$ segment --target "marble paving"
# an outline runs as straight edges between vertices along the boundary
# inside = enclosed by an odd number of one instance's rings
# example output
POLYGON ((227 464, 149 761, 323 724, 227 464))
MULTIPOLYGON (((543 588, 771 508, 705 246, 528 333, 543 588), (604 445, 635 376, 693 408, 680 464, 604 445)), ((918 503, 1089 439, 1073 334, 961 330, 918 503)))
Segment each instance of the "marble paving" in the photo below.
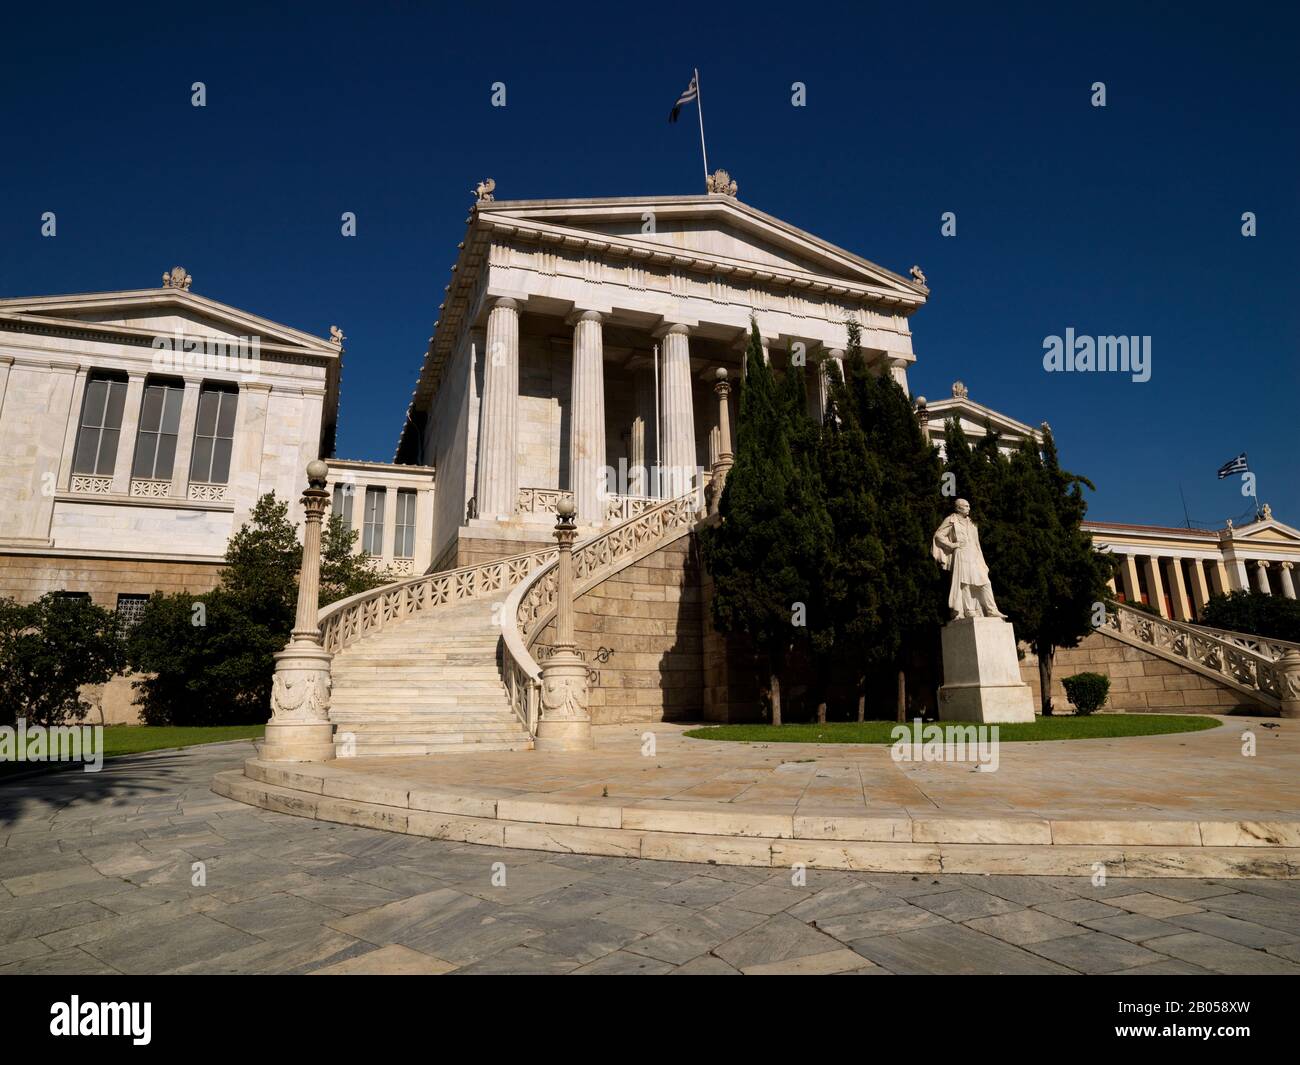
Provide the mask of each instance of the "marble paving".
MULTIPOLYGON (((473 973, 662 974, 1148 973, 1159 974, 1252 973, 1300 974, 1300 881, 1196 878, 1093 881, 1089 876, 986 876, 750 868, 544 852, 441 841, 271 812, 216 796, 208 786, 214 774, 238 770, 253 752, 243 743, 116 760, 98 774, 63 772, 8 781, 0 792, 0 974, 220 973, 415 974, 473 973)), ((850 773, 787 785, 776 766, 805 757, 823 758, 824 747, 791 751, 690 753, 685 761, 696 768, 713 763, 718 785, 744 785, 747 764, 767 802, 825 801, 825 788, 856 789, 850 773)), ((962 794, 897 770, 892 792, 903 809, 962 794)), ((535 790, 580 786, 541 765, 527 786, 535 790)), ((831 761, 870 776, 876 754, 840 752, 831 761)), ((1148 778, 1148 793, 1165 811, 1178 808, 1171 789, 1148 778)), ((1242 813, 1264 814, 1267 798, 1234 789, 1242 813)), ((707 790, 708 776, 684 771, 674 793, 707 790)), ((1031 771, 1048 772, 1036 753, 1003 751, 1031 771)), ((617 757, 619 739, 606 737, 594 758, 617 757)), ((1185 782, 1177 749, 1161 764, 1185 782)), ((1127 756, 1111 753, 1101 764, 1123 766, 1127 756)), ((998 793, 1002 801, 1025 786, 1023 780, 998 793)), ((1117 793, 1103 778, 1096 786, 1114 800, 1117 793)), ((646 794, 666 797, 645 777, 646 794)), ((1083 752, 1059 756, 1087 765, 1083 752)))

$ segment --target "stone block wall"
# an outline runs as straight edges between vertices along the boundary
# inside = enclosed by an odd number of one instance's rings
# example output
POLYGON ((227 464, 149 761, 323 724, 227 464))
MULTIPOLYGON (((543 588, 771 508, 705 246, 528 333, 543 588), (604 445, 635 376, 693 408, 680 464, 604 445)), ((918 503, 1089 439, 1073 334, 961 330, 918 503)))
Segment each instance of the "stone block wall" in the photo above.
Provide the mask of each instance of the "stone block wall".
POLYGON ((21 603, 29 603, 52 591, 86 592, 97 605, 109 609, 115 609, 118 594, 151 594, 155 591, 171 593, 186 591, 198 594, 211 590, 218 582, 221 567, 219 563, 148 561, 27 555, 0 555, 0 596, 14 599, 21 603))
MULTIPOLYGON (((1061 680, 1067 676, 1084 671, 1104 673, 1112 683, 1106 709, 1131 712, 1228 713, 1239 708, 1254 713, 1268 712, 1265 708, 1228 686, 1148 651, 1134 647, 1102 632, 1095 632, 1083 640, 1077 648, 1057 650, 1053 671, 1053 703, 1058 710, 1068 712, 1070 708, 1061 680)), ((1027 652, 1021 663, 1022 678, 1033 690, 1036 709, 1039 704, 1040 688, 1036 655, 1027 652)))
MULTIPOLYGON (((575 636, 578 647, 598 674, 591 701, 592 721, 598 724, 668 720, 700 720, 702 713, 702 610, 699 560, 693 537, 685 537, 625 569, 579 597, 575 605, 575 636), (596 659, 601 647, 611 652, 603 664, 596 659)), ((549 648, 554 642, 554 622, 544 630, 539 643, 549 648)))

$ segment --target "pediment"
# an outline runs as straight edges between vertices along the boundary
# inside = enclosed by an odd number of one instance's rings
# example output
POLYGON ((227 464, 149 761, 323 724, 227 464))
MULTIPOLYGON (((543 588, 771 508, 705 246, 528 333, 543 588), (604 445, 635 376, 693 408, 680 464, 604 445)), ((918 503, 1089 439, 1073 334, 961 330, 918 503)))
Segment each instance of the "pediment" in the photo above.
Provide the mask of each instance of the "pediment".
POLYGON ((915 304, 924 302, 928 288, 725 195, 697 197, 623 198, 608 200, 514 201, 482 204, 478 209, 480 221, 562 243, 613 246, 618 252, 640 258, 687 259, 697 269, 713 264, 721 274, 762 276, 768 274, 786 275, 815 284, 846 284, 880 291, 915 304))
POLYGON ((1238 542, 1250 542, 1277 545, 1300 546, 1300 530, 1270 518, 1234 529, 1232 539, 1238 542))
POLYGON ((324 339, 187 291, 164 288, 74 295, 0 299, 0 316, 53 324, 63 321, 143 336, 183 334, 192 337, 228 340, 257 337, 262 344, 301 349, 312 354, 338 356, 339 348, 324 339))
POLYGON ((993 409, 964 398, 954 398, 927 404, 926 410, 928 422, 934 431, 942 433, 944 424, 950 420, 956 420, 968 436, 983 436, 989 428, 1001 436, 1022 439, 1032 439, 1041 441, 1041 433, 1030 426, 993 409))

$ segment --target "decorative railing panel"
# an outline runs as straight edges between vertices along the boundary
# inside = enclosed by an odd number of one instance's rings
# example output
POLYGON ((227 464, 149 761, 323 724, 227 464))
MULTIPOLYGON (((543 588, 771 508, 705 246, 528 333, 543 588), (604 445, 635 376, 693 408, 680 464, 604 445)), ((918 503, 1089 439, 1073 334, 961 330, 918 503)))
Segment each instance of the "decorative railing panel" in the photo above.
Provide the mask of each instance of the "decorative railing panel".
POLYGON ((534 488, 520 488, 518 494, 517 512, 525 513, 555 514, 558 502, 564 493, 558 489, 534 488))
POLYGON ((1211 675, 1238 689, 1255 695, 1268 705, 1276 706, 1282 695, 1284 680, 1279 664, 1266 653, 1224 639, 1217 632, 1186 623, 1157 617, 1121 604, 1112 603, 1106 614, 1105 628, 1129 643, 1148 648, 1171 659, 1184 662, 1201 672, 1211 675))
POLYGON ((167 498, 170 494, 171 484, 170 480, 150 479, 133 479, 130 483, 130 496, 140 498, 167 498))
POLYGON ((407 617, 441 606, 508 592, 537 568, 555 560, 557 556, 556 548, 545 549, 505 558, 474 566, 424 575, 382 586, 332 604, 322 609, 318 617, 325 650, 337 652, 357 641, 407 617))
POLYGON ((190 483, 187 497, 190 501, 205 502, 225 502, 228 498, 228 486, 223 484, 199 483, 190 483))
POLYGON ((1300 643, 1272 639, 1200 625, 1195 625, 1197 629, 1225 643, 1253 652, 1273 661, 1279 660, 1286 651, 1300 649, 1300 643))
POLYGON ((111 493, 112 487, 112 478, 105 476, 83 475, 73 475, 71 482, 71 490, 75 493, 94 494, 98 495, 111 493))

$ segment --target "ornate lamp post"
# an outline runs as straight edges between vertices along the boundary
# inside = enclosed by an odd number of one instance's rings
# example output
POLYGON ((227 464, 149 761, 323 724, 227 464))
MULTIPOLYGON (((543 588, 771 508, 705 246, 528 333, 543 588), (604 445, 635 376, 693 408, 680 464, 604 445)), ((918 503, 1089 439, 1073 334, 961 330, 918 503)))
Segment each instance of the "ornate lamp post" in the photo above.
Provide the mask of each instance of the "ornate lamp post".
POLYGON ((572 546, 576 536, 575 505, 571 496, 566 495, 557 503, 555 536, 558 546, 556 598, 557 604, 555 650, 541 667, 541 715, 538 723, 535 744, 537 750, 583 750, 593 748, 589 702, 587 663, 577 651, 574 636, 572 569, 572 546))
POLYGON ((1300 718, 1300 651, 1291 648, 1279 659, 1280 679, 1282 683, 1280 713, 1283 718, 1300 718))
POLYGON ((719 367, 716 372, 716 381, 714 389, 718 397, 719 452, 712 471, 712 496, 710 502, 710 513, 717 513, 722 493, 728 473, 734 464, 734 456, 732 447, 728 398, 731 390, 727 370, 723 367, 719 367))
POLYGON ((328 466, 318 458, 307 465, 308 487, 301 496, 305 514, 304 540, 295 625, 285 649, 276 654, 271 701, 272 715, 259 756, 266 761, 324 761, 334 757, 333 726, 328 715, 331 685, 330 670, 331 654, 323 649, 317 620, 322 519, 330 497, 325 489, 328 466))

